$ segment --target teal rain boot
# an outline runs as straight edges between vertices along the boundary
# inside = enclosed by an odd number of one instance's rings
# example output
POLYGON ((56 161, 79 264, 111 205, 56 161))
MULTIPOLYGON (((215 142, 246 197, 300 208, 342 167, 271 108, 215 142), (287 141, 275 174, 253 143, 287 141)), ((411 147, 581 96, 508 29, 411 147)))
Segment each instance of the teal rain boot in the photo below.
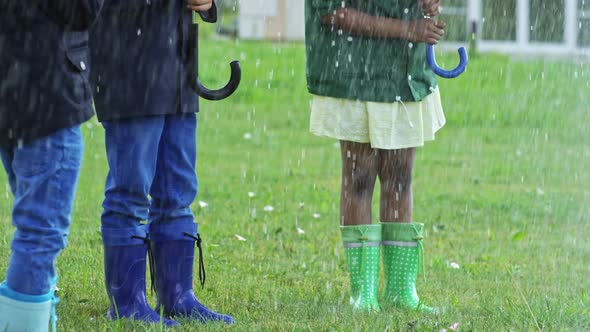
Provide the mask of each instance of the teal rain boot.
POLYGON ((416 283, 419 272, 423 267, 423 248, 422 244, 423 234, 423 224, 419 223, 381 223, 382 227, 383 262, 384 262, 385 282, 385 299, 390 303, 396 306, 428 313, 436 312, 434 309, 426 306, 421 303, 416 290, 416 283))
POLYGON ((379 307, 377 298, 378 294, 378 282, 380 255, 381 229, 381 225, 375 225, 341 226, 344 250, 346 254, 351 286, 351 297, 350 301, 355 309, 366 311, 378 311, 379 307))
POLYGON ((45 332, 49 331, 50 322, 54 332, 56 331, 56 318, 54 307, 57 302, 52 289, 48 294, 36 296, 18 293, 7 286, 5 282, 0 285, 0 331, 19 332, 45 332))

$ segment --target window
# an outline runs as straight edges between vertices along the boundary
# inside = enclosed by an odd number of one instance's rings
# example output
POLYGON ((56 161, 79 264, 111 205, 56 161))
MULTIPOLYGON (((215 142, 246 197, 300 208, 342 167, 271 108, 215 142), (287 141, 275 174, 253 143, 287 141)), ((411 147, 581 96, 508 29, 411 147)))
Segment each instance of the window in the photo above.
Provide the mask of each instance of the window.
POLYGON ((564 41, 565 23, 565 18, 564 14, 565 10, 565 5, 564 0, 530 0, 530 41, 537 42, 547 42, 560 43, 564 41))
POLYGON ((483 3, 482 39, 487 40, 510 41, 516 41, 516 0, 484 0, 483 3))
POLYGON ((583 47, 590 47, 590 0, 578 0, 578 23, 577 27, 578 29, 578 46, 583 47))
POLYGON ((443 4, 443 10, 440 18, 446 23, 444 41, 458 41, 463 42, 469 40, 469 36, 470 30, 468 30, 467 19, 467 0, 446 0, 443 4))

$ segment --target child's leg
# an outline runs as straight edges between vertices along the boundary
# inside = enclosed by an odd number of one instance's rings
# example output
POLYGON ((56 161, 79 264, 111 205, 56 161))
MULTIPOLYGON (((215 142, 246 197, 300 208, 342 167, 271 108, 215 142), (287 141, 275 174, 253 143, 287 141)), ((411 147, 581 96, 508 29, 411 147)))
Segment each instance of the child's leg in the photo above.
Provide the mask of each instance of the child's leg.
POLYGON ((340 213, 341 218, 340 222, 342 226, 372 224, 371 204, 377 175, 378 158, 377 151, 371 148, 370 144, 345 141, 341 141, 342 172, 341 195, 340 213))
POLYGON ((192 113, 179 115, 167 115, 159 147, 156 173, 150 192, 152 199, 149 218, 150 222, 149 236, 152 244, 155 269, 154 273, 158 304, 156 311, 162 309, 165 315, 193 318, 202 321, 221 321, 233 324, 233 318, 210 310, 199 302, 193 290, 193 272, 195 253, 195 241, 201 251, 200 239, 190 206, 197 193, 197 176, 195 172, 196 156, 196 115, 192 113))
POLYGON ((62 130, 52 135, 14 149, 11 154, 3 154, 9 178, 13 177, 12 189, 15 197, 12 218, 13 224, 16 228, 11 246, 12 252, 7 272, 7 285, 16 292, 32 295, 41 295, 49 292, 56 276, 54 262, 59 253, 65 248, 71 219, 71 213, 76 185, 82 158, 83 144, 79 126, 62 130))
POLYGON ((105 187, 104 211, 102 215, 102 236, 104 245, 105 277, 107 292, 111 305, 106 316, 111 319, 126 318, 153 323, 162 323, 167 326, 177 324, 176 322, 164 319, 150 307, 146 297, 146 255, 148 251, 148 226, 140 223, 148 218, 149 203, 149 192, 156 170, 157 153, 165 122, 165 116, 150 116, 103 123, 105 130, 106 149, 109 166, 109 171, 105 187))
POLYGON ((412 214, 412 173, 416 152, 415 148, 395 150, 380 150, 379 176, 381 184, 380 218, 381 216, 384 271, 385 277, 385 297, 389 303, 409 309, 418 309, 424 312, 432 312, 433 309, 423 305, 420 300, 416 290, 416 283, 419 272, 423 264, 423 249, 422 245, 423 231, 423 224, 413 223, 412 214))
POLYGON ((141 221, 147 220, 150 204, 149 191, 155 175, 158 149, 165 122, 165 116, 151 116, 115 121, 104 122, 106 150, 109 169, 105 186, 105 198, 103 202, 102 227, 111 229, 137 227, 141 221))
POLYGON ((379 310, 377 297, 378 293, 378 279, 380 254, 381 226, 377 224, 372 224, 371 207, 373 192, 377 174, 378 156, 369 144, 341 141, 342 167, 341 216, 341 230, 344 249, 347 259, 347 264, 350 276, 351 293, 350 302, 356 310, 373 311, 379 310))
POLYGON ((415 147, 406 149, 392 150, 379 150, 379 178, 381 186, 380 201, 380 218, 382 222, 412 222, 412 211, 413 205, 412 186, 412 174, 416 151, 415 147))
POLYGON ((83 145, 80 128, 76 126, 62 130, 23 146, 1 150, 2 160, 8 175, 10 186, 15 198, 12 217, 13 225, 17 228, 11 246, 12 251, 6 276, 7 282, 0 284, 0 331, 47 331, 51 319, 54 331, 56 322, 54 307, 56 302, 53 292, 56 275, 54 262, 61 250, 65 248, 71 219, 71 211, 82 157, 83 145))
POLYGON ((194 219, 190 207, 196 197, 198 189, 198 184, 196 170, 196 131, 197 123, 195 113, 176 115, 165 115, 165 122, 158 148, 156 166, 156 170, 150 190, 150 195, 152 199, 149 210, 149 224, 172 223, 193 223, 194 219))

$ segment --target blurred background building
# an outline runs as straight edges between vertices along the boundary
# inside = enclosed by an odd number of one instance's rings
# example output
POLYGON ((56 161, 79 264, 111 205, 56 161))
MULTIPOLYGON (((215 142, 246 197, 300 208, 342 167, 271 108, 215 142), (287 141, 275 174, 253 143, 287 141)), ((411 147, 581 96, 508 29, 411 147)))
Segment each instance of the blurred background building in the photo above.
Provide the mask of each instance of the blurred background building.
MULTIPOLYGON (((447 35, 442 47, 453 48, 461 44, 470 44, 471 36, 475 36, 475 42, 470 45, 477 45, 478 51, 517 54, 571 55, 590 54, 590 0, 445 0, 442 17, 447 23, 447 35)), ((237 12, 235 27, 237 35, 243 39, 282 41, 304 40, 304 0, 221 0, 237 12)))

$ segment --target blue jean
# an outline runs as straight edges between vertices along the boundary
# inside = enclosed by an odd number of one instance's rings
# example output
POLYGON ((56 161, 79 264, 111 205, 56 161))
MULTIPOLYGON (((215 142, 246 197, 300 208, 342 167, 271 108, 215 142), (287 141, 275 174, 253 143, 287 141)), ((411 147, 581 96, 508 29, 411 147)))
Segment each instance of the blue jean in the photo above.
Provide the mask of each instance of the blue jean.
POLYGON ((6 276, 7 285, 16 292, 31 295, 41 295, 49 292, 56 277, 54 262, 61 251, 66 247, 71 219, 71 213, 83 151, 83 143, 80 127, 76 126, 61 130, 49 136, 38 139, 29 144, 7 149, 0 149, 0 154, 14 198, 12 222, 16 229, 11 245, 11 254, 6 276))
MULTIPOLYGON (((111 234, 118 229, 126 234, 138 236, 146 233, 140 223, 145 222, 157 224, 180 222, 193 222, 193 215, 190 206, 197 195, 198 185, 196 171, 196 114, 180 114, 151 116, 104 122, 107 157, 110 169, 106 180, 102 219, 103 236, 107 231, 111 234)), ((124 237, 129 241, 119 237, 113 245, 138 244, 138 239, 124 237)))

